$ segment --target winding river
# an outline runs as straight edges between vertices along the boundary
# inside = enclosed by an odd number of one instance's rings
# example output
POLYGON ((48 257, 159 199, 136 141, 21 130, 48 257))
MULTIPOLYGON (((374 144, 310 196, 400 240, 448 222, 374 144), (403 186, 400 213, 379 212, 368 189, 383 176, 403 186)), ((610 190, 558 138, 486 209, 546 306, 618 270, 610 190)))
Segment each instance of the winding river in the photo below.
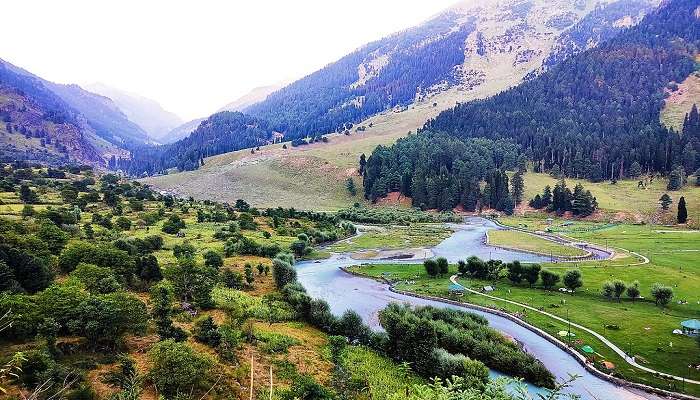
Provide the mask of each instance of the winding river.
MULTIPOLYGON (((297 264, 298 278, 312 297, 322 298, 330 304, 333 313, 340 315, 347 309, 352 309, 359 313, 367 324, 375 328, 379 327, 378 312, 390 303, 395 302, 455 308, 460 307, 440 302, 421 299, 392 292, 386 284, 348 274, 339 268, 364 262, 352 259, 348 254, 335 254, 327 260, 303 262, 297 264)), ((597 377, 587 371, 570 355, 553 344, 528 329, 500 316, 475 310, 469 311, 487 318, 491 327, 511 336, 523 344, 526 350, 544 363, 547 368, 560 379, 567 379, 571 373, 581 376, 574 383, 570 391, 579 394, 583 400, 623 400, 662 399, 654 395, 622 387, 597 377)), ((550 258, 533 254, 500 249, 486 245, 484 241, 486 230, 500 228, 492 222, 479 218, 470 218, 465 223, 452 226, 455 231, 452 235, 432 249, 435 256, 442 256, 453 262, 475 255, 483 259, 499 259, 506 262, 516 260, 535 262, 545 262, 550 258)), ((531 386, 531 392, 538 392, 542 390, 531 386)), ((398 263, 394 261, 371 261, 398 263)))

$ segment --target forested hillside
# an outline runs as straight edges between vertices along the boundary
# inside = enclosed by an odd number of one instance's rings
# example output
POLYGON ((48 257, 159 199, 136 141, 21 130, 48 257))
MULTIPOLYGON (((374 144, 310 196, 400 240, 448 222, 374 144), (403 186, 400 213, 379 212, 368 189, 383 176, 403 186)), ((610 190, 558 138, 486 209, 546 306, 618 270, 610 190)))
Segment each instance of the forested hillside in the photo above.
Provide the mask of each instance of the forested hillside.
POLYGON ((642 23, 596 48, 570 58, 537 78, 486 100, 459 105, 426 124, 425 129, 445 132, 463 138, 513 139, 535 164, 536 171, 558 169, 568 176, 588 178, 595 181, 625 177, 636 162, 645 171, 668 173, 678 165, 684 165, 688 175, 697 167, 696 152, 700 151, 700 137, 689 128, 684 136, 668 130, 659 123, 659 115, 664 102, 665 90, 682 81, 697 68, 695 59, 700 41, 700 23, 697 0, 676 0, 668 2, 658 11, 646 17, 642 23))
POLYGON ((509 68, 514 71, 525 67, 531 73, 546 59, 545 65, 553 65, 566 57, 592 46, 636 22, 640 16, 658 2, 647 0, 622 0, 606 2, 585 2, 490 1, 477 4, 463 2, 419 26, 369 44, 314 73, 272 94, 264 101, 250 107, 245 111, 270 121, 274 129, 294 138, 345 130, 351 124, 388 109, 404 106, 452 88, 467 92, 480 85, 487 84, 494 72, 489 69, 509 68), (498 59, 500 66, 491 66, 498 59))
POLYGON ((116 166, 134 175, 149 174, 176 167, 181 171, 187 171, 196 169, 204 163, 202 158, 243 148, 254 147, 265 144, 272 136, 272 132, 265 121, 237 112, 224 111, 213 115, 201 123, 195 131, 187 137, 175 143, 156 147, 143 147, 135 151, 132 159, 117 160, 116 166))
POLYGON ((379 146, 368 159, 366 165, 360 164, 364 177, 364 189, 367 198, 374 201, 390 192, 395 191, 412 198, 413 205, 425 209, 450 210, 461 204, 465 209, 474 211, 480 201, 482 206, 511 211, 516 203, 509 192, 508 177, 500 170, 516 168, 518 158, 517 146, 505 140, 494 141, 485 139, 472 139, 465 141, 439 134, 422 133, 417 135, 410 135, 390 147, 379 146), (488 186, 482 195, 480 183, 485 180, 488 186))

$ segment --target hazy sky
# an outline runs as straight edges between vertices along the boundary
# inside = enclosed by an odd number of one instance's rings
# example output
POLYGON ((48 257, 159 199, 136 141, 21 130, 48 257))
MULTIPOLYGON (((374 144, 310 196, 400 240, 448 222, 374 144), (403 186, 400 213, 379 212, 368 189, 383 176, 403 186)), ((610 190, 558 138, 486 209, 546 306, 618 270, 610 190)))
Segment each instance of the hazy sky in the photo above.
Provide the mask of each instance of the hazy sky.
POLYGON ((0 41, 0 57, 42 77, 56 82, 85 84, 99 82, 155 99, 167 109, 186 119, 206 116, 254 87, 295 79, 314 71, 365 43, 417 24, 451 5, 455 0, 253 0, 247 1, 107 0, 20 0, 2 2, 2 21, 5 38, 0 41))

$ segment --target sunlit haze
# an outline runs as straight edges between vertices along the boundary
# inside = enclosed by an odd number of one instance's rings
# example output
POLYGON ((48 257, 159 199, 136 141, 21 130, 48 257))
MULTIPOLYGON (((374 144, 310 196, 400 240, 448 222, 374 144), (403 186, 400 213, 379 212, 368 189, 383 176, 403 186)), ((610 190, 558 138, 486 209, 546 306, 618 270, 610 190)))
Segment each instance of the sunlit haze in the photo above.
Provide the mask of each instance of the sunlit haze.
POLYGON ((245 1, 90 1, 51 1, 23 0, 3 3, 3 24, 8 36, 0 42, 0 57, 42 77, 56 82, 85 84, 99 82, 157 100, 167 109, 187 119, 205 116, 253 88, 299 78, 337 59, 365 43, 417 24, 450 5, 455 0, 366 0, 344 1, 312 0, 280 1, 267 0, 245 1))

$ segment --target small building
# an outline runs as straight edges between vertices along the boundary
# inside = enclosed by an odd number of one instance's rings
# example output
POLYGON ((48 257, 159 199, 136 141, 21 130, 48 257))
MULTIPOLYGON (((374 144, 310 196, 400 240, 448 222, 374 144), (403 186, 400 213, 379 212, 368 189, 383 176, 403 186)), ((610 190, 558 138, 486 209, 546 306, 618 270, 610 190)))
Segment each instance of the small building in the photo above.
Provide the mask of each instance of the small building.
POLYGON ((700 320, 695 319, 692 319, 681 322, 683 334, 688 336, 695 337, 700 335, 700 320))
POLYGON ((451 294, 463 294, 465 290, 464 287, 458 284, 453 283, 451 284, 450 284, 448 288, 448 292, 451 294))
POLYGON ((494 291, 495 289, 494 287, 490 286, 485 286, 482 288, 482 292, 489 293, 494 291))

